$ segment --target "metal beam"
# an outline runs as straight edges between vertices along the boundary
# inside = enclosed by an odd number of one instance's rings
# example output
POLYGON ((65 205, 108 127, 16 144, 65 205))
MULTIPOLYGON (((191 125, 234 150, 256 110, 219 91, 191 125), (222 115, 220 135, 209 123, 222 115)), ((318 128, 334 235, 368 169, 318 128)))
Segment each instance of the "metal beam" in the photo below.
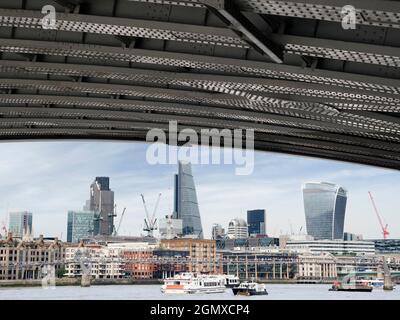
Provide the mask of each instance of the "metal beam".
POLYGON ((228 24, 229 28, 233 30, 241 37, 246 39, 256 50, 269 57, 274 63, 283 63, 283 52, 281 48, 271 41, 254 26, 236 7, 233 1, 225 0, 203 0, 204 4, 206 4, 209 10, 213 12, 228 24))
MULTIPOLYGON (((232 29, 246 37, 250 43, 276 63, 282 63, 283 50, 288 53, 300 55, 340 60, 399 67, 400 63, 400 49, 393 47, 315 38, 276 34, 271 34, 267 37, 262 34, 244 17, 232 5, 232 1, 224 0, 208 0, 207 3, 221 16, 230 23, 232 29)), ((115 36, 138 37, 177 41, 244 48, 250 47, 234 32, 226 28, 221 28, 155 21, 94 16, 88 15, 66 14, 58 13, 57 18, 56 29, 64 31, 110 34, 115 36)), ((41 28, 41 20, 43 16, 39 11, 0 9, 0 25, 10 27, 41 28)))
POLYGON ((254 76, 278 78, 306 82, 319 83, 344 87, 357 88, 363 88, 367 90, 392 92, 398 94, 400 90, 398 80, 329 71, 304 69, 298 67, 281 65, 236 59, 214 57, 198 55, 173 53, 150 50, 108 47, 104 46, 66 43, 59 42, 35 41, 8 39, 0 39, 0 51, 6 52, 44 54, 60 56, 66 56, 86 58, 92 58, 119 61, 129 61, 145 65, 150 64, 161 66, 185 67, 204 71, 222 74, 254 76))
MULTIPOLYGON (((60 75, 112 79, 113 81, 126 80, 142 84, 146 83, 163 87, 171 86, 198 89, 219 92, 229 92, 229 94, 245 97, 251 100, 263 100, 270 101, 269 97, 276 97, 282 100, 286 100, 310 102, 315 102, 314 110, 318 109, 318 103, 334 103, 338 109, 347 109, 346 105, 351 105, 352 111, 358 106, 360 110, 375 110, 393 112, 400 111, 398 94, 392 93, 371 92, 367 94, 362 86, 355 89, 346 87, 332 86, 328 87, 322 84, 298 82, 272 79, 248 78, 233 76, 222 76, 209 74, 180 73, 132 68, 127 68, 95 66, 17 61, 0 61, 0 77, 2 72, 8 73, 28 74, 31 79, 33 74, 60 75)), ((328 110, 321 107, 321 112, 328 110)), ((396 79, 391 83, 396 85, 396 79)))
MULTIPOLYGON (((4 94, 0 96, 0 104, 7 106, 24 105, 28 104, 33 106, 42 105, 57 105, 70 106, 83 108, 91 110, 102 110, 102 112, 117 110, 121 111, 154 112, 164 114, 175 114, 190 115, 193 117, 204 117, 224 119, 228 119, 234 125, 238 125, 238 121, 248 121, 252 129, 268 129, 270 125, 281 125, 289 134, 307 134, 315 137, 321 131, 328 140, 333 139, 340 140, 345 144, 348 136, 351 141, 358 136, 367 138, 371 140, 371 146, 375 144, 372 140, 376 139, 378 144, 382 142, 382 148, 391 149, 396 148, 395 145, 386 145, 384 141, 400 142, 400 136, 382 132, 390 126, 380 122, 381 132, 374 132, 372 123, 368 122, 363 127, 359 125, 359 121, 349 121, 351 116, 340 119, 335 119, 331 117, 320 117, 319 120, 310 120, 317 117, 310 112, 303 112, 301 116, 299 111, 298 117, 273 114, 243 110, 227 107, 214 107, 179 104, 163 102, 141 101, 116 99, 76 97, 70 96, 4 94), (339 139, 339 135, 329 136, 329 132, 333 132, 343 136, 339 139), (292 132, 291 127, 296 131, 292 132)), ((359 142, 365 145, 368 141, 364 140, 359 142)), ((2 107, 2 110, 8 110, 7 107, 2 107)), ((280 128, 272 128, 278 132, 280 128)), ((19 108, 14 111, 18 113, 19 108)), ((354 118, 360 119, 358 115, 354 118)))
MULTIPOLYGON (((236 4, 241 11, 270 15, 275 15, 289 17, 341 22, 343 17, 341 13, 343 7, 347 5, 352 5, 356 10, 356 24, 369 25, 380 27, 400 28, 400 2, 384 0, 352 0, 350 4, 348 0, 292 0, 288 1, 282 0, 231 0, 236 4)), ((150 0, 157 4, 197 7, 203 7, 202 3, 204 3, 208 0, 186 0, 182 1, 164 0, 150 0)), ((149 0, 130 0, 130 1, 147 3, 149 0)))
MULTIPOLYGON (((0 88, 9 89, 24 89, 61 92, 64 94, 69 94, 75 92, 108 95, 119 95, 135 97, 135 98, 166 101, 184 103, 215 106, 228 106, 242 108, 253 109, 254 111, 275 112, 285 107, 285 103, 280 101, 271 101, 271 103, 254 101, 253 102, 243 97, 237 97, 227 94, 221 94, 157 88, 151 87, 120 85, 115 85, 99 83, 91 83, 39 80, 15 79, 0 79, 0 88)), ((305 111, 307 115, 306 118, 310 118, 322 123, 329 122, 349 126, 348 128, 352 130, 357 130, 356 128, 363 128, 378 132, 390 132, 394 134, 399 134, 399 127, 395 124, 391 123, 377 122, 373 118, 354 116, 347 114, 338 114, 332 115, 320 113, 317 108, 314 112, 300 109, 296 111, 300 115, 301 111, 305 111)), ((286 108, 292 107, 287 104, 286 108)), ((296 109, 295 105, 291 108, 296 109)))
MULTIPOLYGON (((77 106, 100 110, 143 111, 147 112, 152 111, 159 113, 167 113, 188 114, 194 117, 199 116, 214 118, 226 118, 232 121, 248 121, 252 123, 253 128, 262 128, 257 123, 281 125, 285 127, 302 128, 313 130, 329 132, 347 133, 353 135, 365 135, 371 137, 375 134, 373 130, 358 127, 356 128, 349 127, 334 120, 328 117, 322 117, 320 121, 313 120, 313 113, 304 111, 303 118, 299 117, 292 117, 283 113, 280 115, 251 110, 244 110, 227 105, 217 107, 170 103, 166 102, 143 101, 103 98, 93 98, 66 96, 38 95, 2 94, 0 97, 0 103, 8 105, 28 104, 33 105, 60 105, 77 106)), ((384 137, 392 141, 400 141, 400 137, 385 134, 384 137)))
MULTIPOLYGON (((107 34, 117 36, 166 40, 222 46, 242 48, 249 48, 248 44, 242 40, 230 29, 159 21, 122 18, 68 13, 57 13, 57 17, 55 26, 55 30, 74 32, 101 34, 107 34)), ((5 9, 0 9, 0 26, 42 29, 42 22, 43 15, 40 11, 5 9)))
MULTIPOLYGON (((32 139, 87 139, 116 140, 145 141, 146 131, 107 130, 82 128, 81 129, 73 130, 62 128, 33 128, 25 129, 13 128, 11 129, 0 129, 0 141, 10 141, 32 139)), ((255 139, 255 149, 257 150, 297 155, 316 157, 332 160, 338 160, 384 167, 395 169, 400 169, 399 161, 396 161, 369 156, 342 152, 333 150, 321 149, 314 148, 307 146, 300 146, 292 144, 284 144, 275 142, 262 141, 255 139)))
POLYGON ((311 125, 306 129, 296 128, 296 121, 288 117, 271 115, 260 115, 253 112, 207 107, 198 110, 193 106, 170 106, 166 104, 157 105, 146 102, 141 103, 137 102, 132 103, 128 101, 114 101, 109 99, 87 98, 74 98, 58 96, 51 97, 41 96, 9 95, 9 98, 4 98, 0 95, 0 114, 5 118, 12 118, 25 119, 43 117, 43 119, 49 118, 82 118, 105 119, 125 121, 136 119, 144 119, 157 123, 161 120, 183 120, 176 118, 176 114, 186 116, 189 111, 195 122, 198 118, 204 119, 204 123, 215 119, 228 120, 221 125, 228 127, 245 127, 264 132, 291 136, 335 142, 384 150, 400 152, 400 145, 396 145, 382 141, 377 141, 370 139, 353 136, 349 136, 313 130, 311 125), (25 107, 7 107, 1 106, 4 102, 23 105, 25 107), (40 102, 46 105, 52 104, 51 108, 32 105, 40 102), (55 107, 54 103, 69 107, 55 107), (264 121, 263 124, 251 122, 253 121, 264 121), (152 113, 146 113, 145 110, 152 110, 152 113), (100 107, 103 103, 107 107, 100 107), (25 106, 29 103, 29 107, 25 106))
MULTIPOLYGON (((159 126, 154 122, 166 123, 168 118, 160 118, 156 121, 146 122, 146 114, 137 117, 118 121, 114 120, 74 119, 46 118, 30 118, 24 119, 18 118, 12 119, 4 118, 0 123, 0 128, 6 129, 9 128, 15 129, 16 128, 58 128, 83 129, 92 128, 114 130, 124 130, 150 129, 159 126)), ((376 156, 376 151, 369 147, 355 146, 350 146, 339 143, 305 139, 298 137, 290 137, 269 132, 270 134, 266 136, 268 142, 278 142, 283 144, 303 146, 318 149, 333 150, 343 152, 348 154, 352 154, 368 156, 376 156)), ((192 128, 193 124, 199 128, 210 128, 210 119, 206 119, 198 118, 194 119, 190 117, 180 116, 176 120, 183 126, 188 125, 192 128)), ((397 152, 384 151, 380 151, 380 158, 387 160, 400 161, 400 156, 397 152)), ((231 128, 226 121, 216 121, 211 123, 212 128, 231 128)), ((241 129, 249 129, 245 126, 240 126, 241 129)))
POLYGON ((396 47, 369 44, 316 38, 276 34, 271 35, 271 37, 276 43, 279 43, 284 46, 285 52, 298 55, 345 61, 350 61, 360 63, 382 65, 392 67, 400 67, 400 48, 396 47))
POLYGON ((238 7, 243 11, 253 12, 261 14, 276 15, 290 17, 330 21, 341 22, 343 17, 342 13, 342 8, 347 5, 353 6, 356 10, 356 23, 358 24, 385 27, 400 28, 400 3, 395 1, 379 0, 354 0, 350 1, 346 0, 292 0, 288 1, 280 0, 234 0, 238 7))

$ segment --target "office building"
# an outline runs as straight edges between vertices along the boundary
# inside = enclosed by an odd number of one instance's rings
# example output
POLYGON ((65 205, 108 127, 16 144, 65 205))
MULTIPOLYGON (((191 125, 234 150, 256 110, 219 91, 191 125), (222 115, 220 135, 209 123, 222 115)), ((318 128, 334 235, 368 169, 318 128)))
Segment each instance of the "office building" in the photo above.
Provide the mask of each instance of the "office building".
POLYGON ((166 216, 166 217, 160 219, 158 224, 158 228, 161 239, 171 239, 176 238, 182 236, 182 231, 183 223, 182 219, 174 219, 170 216, 166 216))
POLYGON ((283 249, 285 248, 288 241, 290 240, 301 241, 306 240, 310 241, 315 239, 312 236, 304 234, 287 234, 285 235, 280 235, 279 238, 279 246, 282 250, 283 249))
POLYGON ((90 200, 86 200, 85 203, 85 205, 83 207, 83 211, 90 211, 90 200))
POLYGON ((225 237, 225 229, 219 224, 213 224, 211 234, 212 240, 221 239, 225 237))
POLYGON ((308 235, 312 236, 316 239, 343 239, 343 234, 345 215, 347 196, 347 191, 343 188, 335 184, 324 182, 311 182, 303 184, 303 197, 307 231, 308 235))
POLYGON ((242 250, 225 250, 219 251, 223 260, 230 263, 223 263, 223 273, 236 276, 243 280, 253 279, 254 281, 261 280, 271 280, 292 279, 296 276, 298 255, 294 253, 268 252, 269 251, 256 251, 251 248, 247 248, 242 250))
POLYGON ((216 239, 217 249, 220 250, 231 250, 240 248, 241 249, 246 249, 250 248, 255 249, 263 249, 267 248, 271 249, 273 248, 275 249, 279 247, 279 238, 261 237, 252 237, 250 238, 238 238, 232 239, 226 238, 220 239, 216 239))
POLYGON ((239 218, 235 218, 230 221, 228 227, 227 238, 232 239, 241 239, 248 238, 248 228, 247 224, 245 220, 239 218))
POLYGON ((375 239, 371 240, 368 240, 374 242, 377 253, 382 254, 400 254, 400 239, 375 239))
POLYGON ((355 241, 333 240, 288 240, 286 243, 286 249, 300 253, 309 253, 313 254, 330 253, 340 255, 344 255, 348 254, 353 255, 375 255, 375 243, 372 241, 355 241))
POLYGON ((114 192, 110 190, 108 177, 96 177, 90 188, 90 207, 89 209, 97 214, 95 218, 94 229, 94 235, 111 235, 114 230, 114 192))
POLYGON ((84 239, 86 239, 92 236, 94 232, 94 212, 90 211, 69 211, 67 221, 67 242, 72 243, 77 243, 84 239))
POLYGON ((8 231, 12 233, 14 239, 15 238, 21 238, 23 237, 25 233, 31 233, 32 231, 32 212, 22 211, 20 212, 10 212, 9 215, 9 229, 8 231))
POLYGON ((344 235, 343 240, 350 241, 358 241, 363 240, 363 235, 359 234, 350 233, 348 232, 344 232, 344 235))
POLYGON ((198 204, 195 186, 190 163, 186 163, 179 161, 178 168, 178 174, 175 175, 174 188, 174 208, 173 219, 182 219, 183 225, 182 232, 183 236, 201 239, 203 238, 203 232, 200 214, 198 204))
POLYGON ((257 209, 255 210, 248 210, 247 213, 247 218, 248 232, 249 236, 265 235, 266 233, 266 221, 265 210, 263 209, 257 209))

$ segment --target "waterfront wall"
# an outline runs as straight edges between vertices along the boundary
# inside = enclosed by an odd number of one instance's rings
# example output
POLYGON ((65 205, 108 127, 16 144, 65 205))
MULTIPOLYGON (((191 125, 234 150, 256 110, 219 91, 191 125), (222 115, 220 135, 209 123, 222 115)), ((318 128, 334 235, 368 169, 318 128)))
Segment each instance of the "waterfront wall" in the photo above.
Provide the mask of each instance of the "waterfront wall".
MULTIPOLYGON (((136 285, 157 284, 161 284, 160 280, 156 279, 91 279, 91 285, 136 285)), ((0 287, 30 287, 41 286, 42 284, 41 280, 0 280, 0 287)), ((56 286, 81 286, 81 278, 57 278, 56 281, 56 286)))

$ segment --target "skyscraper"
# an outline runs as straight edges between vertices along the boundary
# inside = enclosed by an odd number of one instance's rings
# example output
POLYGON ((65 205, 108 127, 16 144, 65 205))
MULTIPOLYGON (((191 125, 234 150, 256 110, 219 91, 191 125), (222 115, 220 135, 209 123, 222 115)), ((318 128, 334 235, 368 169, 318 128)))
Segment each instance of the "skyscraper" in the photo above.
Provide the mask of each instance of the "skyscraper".
POLYGON ((305 215, 306 219, 307 233, 317 239, 343 239, 344 223, 347 198, 347 191, 343 188, 335 184, 324 182, 310 182, 303 185, 303 195, 305 215))
POLYGON ((255 210, 248 210, 247 213, 247 220, 248 230, 249 236, 264 235, 266 234, 266 223, 265 210, 263 209, 257 209, 255 210))
POLYGON ((182 219, 183 223, 183 231, 182 229, 183 236, 188 236, 201 239, 203 238, 203 233, 195 186, 190 163, 186 163, 179 161, 178 166, 178 174, 175 175, 174 194, 174 208, 173 219, 182 219))
POLYGON ((219 224, 213 224, 211 233, 213 241, 214 240, 224 238, 225 234, 225 229, 219 224))
POLYGON ((10 212, 9 215, 9 230, 15 238, 22 238, 26 232, 32 232, 32 213, 25 211, 21 211, 23 212, 10 212))
POLYGON ((67 230, 67 242, 76 243, 83 239, 88 238, 94 233, 94 212, 90 211, 68 211, 67 230))
POLYGON ((109 185, 109 177, 96 177, 90 188, 90 211, 95 212, 94 235, 110 235, 113 233, 114 223, 114 192, 110 190, 109 185))
POLYGON ((245 220, 240 218, 235 218, 230 221, 228 225, 228 229, 227 236, 230 239, 239 239, 248 238, 248 228, 247 224, 245 220))

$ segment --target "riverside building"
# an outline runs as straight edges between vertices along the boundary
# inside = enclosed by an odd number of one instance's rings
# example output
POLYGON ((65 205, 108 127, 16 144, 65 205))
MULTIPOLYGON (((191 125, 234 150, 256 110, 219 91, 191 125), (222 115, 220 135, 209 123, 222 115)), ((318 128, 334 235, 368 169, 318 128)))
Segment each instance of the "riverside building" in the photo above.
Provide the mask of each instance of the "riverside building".
POLYGON ((28 238, 24 239, 13 238, 10 232, 6 240, 0 240, 0 280, 31 280, 42 279, 43 275, 43 267, 47 265, 54 266, 56 272, 62 268, 64 261, 65 250, 63 243, 56 238, 53 240, 47 241, 41 236, 37 239, 28 238))
POLYGON ((214 274, 218 273, 219 267, 219 263, 217 258, 216 249, 216 240, 211 240, 199 239, 181 238, 183 239, 173 239, 169 240, 165 239, 161 240, 160 246, 165 249, 172 250, 182 251, 186 251, 189 253, 188 260, 188 271, 201 273, 214 274))
POLYGON ((355 241, 333 240, 288 240, 286 243, 286 249, 297 252, 302 253, 314 253, 312 254, 330 253, 340 255, 352 254, 355 255, 375 255, 375 246, 374 242, 370 241, 355 241))

